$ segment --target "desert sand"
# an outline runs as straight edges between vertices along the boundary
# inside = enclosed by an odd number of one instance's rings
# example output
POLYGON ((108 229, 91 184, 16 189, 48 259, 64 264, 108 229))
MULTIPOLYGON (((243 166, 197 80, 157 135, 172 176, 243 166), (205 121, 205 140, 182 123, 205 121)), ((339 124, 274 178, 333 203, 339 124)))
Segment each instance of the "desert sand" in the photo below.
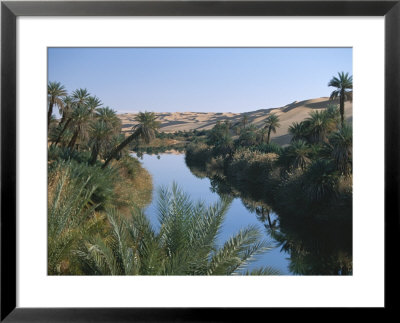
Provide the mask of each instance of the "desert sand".
MULTIPOLYGON (((170 112, 156 113, 157 120, 161 122, 160 131, 168 133, 179 131, 202 130, 206 130, 210 129, 219 121, 229 120, 232 125, 237 124, 245 113, 248 117, 248 124, 253 124, 259 128, 263 126, 265 120, 269 114, 274 113, 278 115, 280 119, 280 126, 277 130, 276 134, 271 134, 271 140, 279 144, 284 145, 290 143, 290 136, 288 133, 288 127, 294 122, 300 122, 307 118, 310 112, 316 110, 322 110, 326 108, 328 104, 338 104, 338 100, 331 101, 327 96, 319 98, 301 101, 299 102, 295 101, 282 107, 267 109, 262 109, 250 112, 241 113, 191 112, 170 112)), ((122 122, 122 129, 126 134, 131 132, 132 127, 138 124, 134 121, 135 113, 125 113, 118 115, 122 122)), ((345 104, 345 116, 347 121, 352 122, 352 102, 347 101, 345 104)))

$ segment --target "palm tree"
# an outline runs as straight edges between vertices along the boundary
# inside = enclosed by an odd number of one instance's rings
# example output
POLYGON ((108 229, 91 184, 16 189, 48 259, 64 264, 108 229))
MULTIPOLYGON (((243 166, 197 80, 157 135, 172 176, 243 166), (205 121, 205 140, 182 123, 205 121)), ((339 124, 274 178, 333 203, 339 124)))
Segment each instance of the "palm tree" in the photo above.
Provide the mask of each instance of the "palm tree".
POLYGON ((304 170, 311 161, 310 157, 310 147, 304 141, 300 140, 298 141, 292 142, 290 146, 287 149, 287 156, 290 158, 291 162, 291 167, 294 169, 300 169, 304 170))
POLYGON ((337 88, 337 89, 332 92, 330 96, 330 99, 336 99, 338 96, 340 100, 340 109, 341 121, 342 127, 344 124, 344 103, 347 99, 351 99, 352 97, 352 91, 353 87, 352 80, 352 76, 349 76, 349 73, 339 72, 338 77, 334 77, 329 81, 328 86, 331 86, 337 88))
MULTIPOLYGON (((73 120, 73 111, 77 109, 79 107, 86 106, 87 103, 89 99, 90 95, 87 89, 81 89, 83 88, 75 90, 72 94, 71 97, 68 97, 67 102, 64 104, 68 104, 69 108, 67 109, 65 105, 64 108, 63 119, 65 115, 65 121, 61 130, 55 142, 55 146, 56 145, 60 142, 63 135, 70 125, 73 120)), ((61 121, 60 124, 62 123, 61 121)))
POLYGON ((77 140, 79 136, 85 135, 88 129, 89 123, 90 119, 91 121, 92 114, 91 112, 86 105, 78 105, 74 110, 71 116, 72 120, 72 126, 74 130, 73 135, 68 145, 68 148, 73 149, 74 149, 77 140))
POLYGON ((102 107, 104 108, 100 108, 96 109, 96 118, 105 122, 109 126, 118 130, 121 126, 121 122, 116 113, 116 111, 108 107, 102 107))
POLYGON ((67 264, 75 245, 79 239, 81 231, 88 230, 88 225, 91 223, 86 221, 91 217, 94 207, 91 199, 96 187, 89 184, 89 178, 85 176, 79 179, 73 178, 72 173, 74 170, 69 163, 61 162, 49 173, 48 182, 48 210, 47 223, 48 242, 47 246, 48 258, 48 275, 55 275, 63 273, 63 263, 67 264))
POLYGON ((117 117, 116 112, 108 107, 96 109, 95 119, 92 123, 90 127, 90 136, 92 144, 92 153, 90 158, 89 163, 93 165, 96 161, 101 149, 108 143, 113 140, 113 137, 120 133, 121 127, 121 120, 117 117))
POLYGON ((247 114, 243 114, 242 118, 241 119, 242 128, 243 130, 246 126, 249 120, 248 116, 247 114))
POLYGON ((337 190, 338 177, 334 170, 332 162, 328 160, 321 159, 317 159, 309 166, 305 175, 303 184, 304 191, 310 201, 319 201, 325 198, 332 198, 336 194, 337 190))
POLYGON ((288 131, 292 136, 291 141, 294 142, 300 140, 306 140, 308 134, 307 133, 307 128, 305 123, 303 122, 297 123, 299 122, 294 122, 289 126, 288 131))
POLYGON ((327 137, 330 132, 335 129, 336 126, 334 120, 330 118, 326 111, 320 111, 316 110, 311 112, 307 118, 304 123, 308 133, 311 143, 322 143, 327 141, 327 137))
POLYGON ((107 141, 112 133, 112 128, 109 127, 104 121, 100 120, 97 120, 91 124, 90 127, 90 141, 92 142, 91 149, 92 150, 91 157, 88 164, 93 165, 96 161, 99 153, 103 143, 107 141))
POLYGON ((268 144, 270 141, 270 136, 271 132, 276 133, 277 128, 281 127, 280 126, 279 121, 279 117, 275 114, 271 114, 266 118, 264 128, 268 129, 267 142, 268 144))
POLYGON ((259 131, 260 139, 260 143, 263 143, 264 142, 265 136, 267 133, 267 129, 264 127, 262 127, 259 131))
POLYGON ((96 109, 97 108, 101 106, 102 104, 101 100, 95 96, 89 96, 87 100, 86 104, 89 110, 93 113, 96 109))
POLYGON ((331 158, 334 160, 337 170, 342 174, 346 176, 351 174, 352 166, 352 126, 345 125, 330 136, 329 141, 329 146, 331 154, 331 158))
POLYGON ((82 88, 75 90, 72 94, 72 96, 74 100, 75 105, 83 105, 87 103, 89 99, 90 95, 90 94, 87 89, 83 89, 82 88))
POLYGON ((61 115, 60 126, 64 124, 64 122, 66 122, 68 116, 72 109, 74 100, 73 100, 72 96, 65 96, 62 101, 63 101, 63 105, 60 111, 61 115))
POLYGON ((301 140, 291 142, 290 146, 284 149, 282 154, 280 155, 278 160, 278 164, 284 168, 282 169, 286 171, 302 169, 303 171, 311 162, 310 156, 311 152, 311 149, 304 140, 301 140))
MULTIPOLYGON (((155 232, 142 210, 134 210, 131 218, 122 217, 114 210, 107 210, 107 217, 110 224, 110 231, 104 238, 99 234, 89 238, 76 253, 86 274, 119 275, 229 275, 242 273, 247 264, 254 260, 254 256, 272 248, 262 238, 261 232, 255 227, 251 226, 242 230, 227 241, 222 247, 218 247, 217 240, 226 213, 231 202, 224 199, 209 207, 201 203, 193 203, 174 183, 172 190, 164 188, 160 189, 158 208, 160 227, 159 232, 155 232)), ((265 267, 245 274, 277 274, 277 272, 265 267)))
POLYGON ((160 127, 160 122, 156 121, 156 116, 153 112, 149 112, 145 111, 146 112, 139 112, 139 114, 135 116, 134 120, 139 123, 133 127, 133 133, 125 139, 125 140, 112 150, 102 167, 105 168, 111 160, 115 158, 121 150, 134 140, 141 139, 148 143, 153 139, 154 139, 156 134, 156 130, 160 127))
POLYGON ((64 86, 59 82, 49 82, 48 85, 48 100, 49 104, 48 109, 48 127, 49 129, 50 121, 52 116, 53 110, 54 105, 58 106, 61 110, 63 106, 63 104, 62 97, 67 95, 67 92, 64 86))
POLYGON ((63 99, 63 106, 60 112, 62 116, 57 128, 56 139, 57 140, 53 141, 52 146, 54 145, 56 146, 60 141, 62 137, 69 125, 71 121, 71 120, 70 116, 73 108, 73 98, 70 96, 65 96, 63 99))

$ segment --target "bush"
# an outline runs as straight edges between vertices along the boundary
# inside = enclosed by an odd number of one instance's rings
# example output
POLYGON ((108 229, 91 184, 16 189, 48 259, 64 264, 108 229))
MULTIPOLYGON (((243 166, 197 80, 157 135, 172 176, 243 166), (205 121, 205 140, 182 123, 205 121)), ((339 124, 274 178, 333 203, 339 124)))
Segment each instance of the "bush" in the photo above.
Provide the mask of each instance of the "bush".
POLYGON ((79 184, 82 184, 83 189, 91 192, 90 200, 92 204, 96 206, 96 209, 102 209, 108 205, 113 203, 115 197, 114 190, 114 186, 117 180, 119 179, 117 171, 113 168, 102 169, 97 166, 90 166, 87 164, 79 163, 74 160, 65 161, 63 160, 59 160, 49 165, 49 178, 58 172, 67 171, 71 179, 79 184))
POLYGON ((201 143, 199 144, 191 144, 187 147, 186 154, 185 158, 188 163, 197 164, 204 164, 210 160, 212 156, 212 152, 211 147, 205 144, 201 143))
POLYGON ((257 150, 264 153, 274 153, 278 155, 280 155, 282 151, 282 147, 277 144, 273 142, 269 142, 271 143, 263 143, 258 146, 257 146, 256 150, 257 150))
POLYGON ((273 163, 276 158, 276 154, 265 154, 258 151, 254 151, 247 149, 240 149, 234 153, 232 160, 228 168, 228 175, 232 176, 238 180, 244 180, 259 183, 265 181, 265 179, 269 177, 270 172, 272 171, 273 163))
POLYGON ((54 146, 50 146, 48 150, 48 161, 61 160, 68 161, 73 160, 79 163, 88 163, 88 162, 90 158, 90 152, 88 151, 83 151, 71 150, 70 148, 64 147, 54 146))

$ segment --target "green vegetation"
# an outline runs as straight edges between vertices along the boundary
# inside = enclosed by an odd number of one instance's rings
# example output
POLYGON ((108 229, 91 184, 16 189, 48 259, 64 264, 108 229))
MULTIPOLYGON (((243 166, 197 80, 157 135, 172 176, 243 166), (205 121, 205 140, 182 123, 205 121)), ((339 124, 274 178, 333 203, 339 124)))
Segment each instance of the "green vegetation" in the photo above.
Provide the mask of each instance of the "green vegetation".
POLYGON ((339 106, 331 104, 326 108, 313 111, 304 121, 293 123, 288 130, 292 140, 285 148, 271 141, 271 136, 282 125, 278 114, 269 114, 260 128, 250 123, 248 115, 244 114, 241 120, 233 125, 229 121, 219 122, 210 130, 167 133, 158 132, 160 125, 153 112, 140 112, 134 120, 138 122, 127 136, 122 133, 120 120, 113 109, 103 106, 101 100, 84 89, 77 89, 69 95, 64 86, 57 82, 48 83, 48 275, 224 275, 245 274, 252 275, 279 274, 268 266, 249 271, 245 268, 258 254, 273 248, 263 240, 263 234, 254 227, 243 228, 222 245, 218 245, 218 236, 232 197, 240 196, 245 206, 254 211, 268 233, 290 256, 290 270, 296 274, 352 274, 351 230, 352 214, 352 127, 344 121, 344 102, 352 96, 352 77, 342 72, 328 83, 336 88, 330 98, 339 97, 339 106), (154 229, 143 211, 152 199, 152 178, 137 159, 128 154, 133 148, 139 156, 144 153, 158 153, 171 149, 186 150, 186 161, 195 176, 210 178, 212 189, 222 197, 218 203, 208 206, 200 202, 195 203, 175 185, 160 190, 158 200, 159 230, 154 229), (58 121, 52 114, 56 106, 61 117, 58 121), (273 219, 273 211, 280 215, 273 219))
MULTIPOLYGON (((197 145, 191 145, 187 148, 186 159, 188 165, 202 168, 207 172, 214 168, 222 170, 223 176, 227 176, 235 185, 254 184, 261 184, 267 200, 272 201, 275 210, 280 210, 284 213, 294 212, 299 213, 297 209, 303 208, 305 214, 312 209, 319 208, 319 215, 330 213, 326 211, 333 205, 341 205, 347 211, 336 216, 351 216, 352 178, 352 127, 343 121, 342 108, 331 104, 326 109, 313 111, 302 122, 294 123, 289 127, 289 133, 292 137, 291 142, 287 147, 281 147, 270 141, 270 134, 280 126, 279 116, 272 114, 267 117, 263 128, 258 129, 252 125, 246 126, 244 122, 238 138, 233 140, 234 134, 225 123, 217 123, 207 136, 207 144, 197 145), (265 133, 267 138, 265 143, 265 133)), ((351 76, 339 72, 339 79, 343 86, 338 93, 344 98, 347 94, 346 89, 351 87, 351 76)), ((336 83, 331 80, 330 85, 336 83)))
POLYGON ((342 127, 344 124, 344 102, 349 99, 350 101, 352 98, 352 90, 353 86, 352 81, 352 77, 351 75, 350 77, 348 73, 340 72, 342 73, 338 73, 338 77, 333 77, 328 84, 328 86, 335 87, 336 89, 331 94, 331 99, 335 99, 335 98, 339 97, 340 101, 340 109, 341 121, 342 127))
MULTIPOLYGON (((244 270, 256 255, 272 248, 262 238, 261 232, 254 227, 243 228, 221 246, 217 245, 218 234, 231 201, 224 199, 209 208, 203 203, 195 203, 174 184, 172 190, 162 189, 159 195, 159 214, 160 230, 154 230, 142 210, 151 201, 152 193, 151 177, 136 158, 129 156, 128 149, 131 144, 139 148, 142 143, 147 144, 156 139, 159 125, 154 114, 150 112, 141 112, 135 117, 138 123, 126 138, 121 132, 121 123, 115 112, 108 107, 103 107, 99 98, 90 95, 86 89, 78 89, 69 96, 61 84, 50 82, 48 86, 49 99, 48 166, 48 275, 225 275, 242 274, 255 275, 278 274, 276 270, 266 267, 250 271, 244 270), (53 106, 58 106, 62 118, 58 121, 52 116, 53 106)), ((193 137, 200 137, 206 134, 191 133, 193 137)))

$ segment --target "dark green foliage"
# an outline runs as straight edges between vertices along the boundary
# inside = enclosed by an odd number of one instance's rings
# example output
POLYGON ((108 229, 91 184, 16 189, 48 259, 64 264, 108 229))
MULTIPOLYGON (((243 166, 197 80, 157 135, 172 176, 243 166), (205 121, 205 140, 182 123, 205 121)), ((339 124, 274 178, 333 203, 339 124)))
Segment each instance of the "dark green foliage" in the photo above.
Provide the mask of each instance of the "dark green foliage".
POLYGON ((48 150, 48 161, 53 162, 51 161, 59 160, 68 161, 73 160, 79 163, 88 163, 88 162, 90 158, 90 152, 86 151, 81 151, 73 150, 69 148, 66 147, 50 146, 48 150))
POLYGON ((257 135, 256 128, 253 126, 248 126, 250 127, 243 128, 238 139, 235 142, 235 146, 238 147, 249 147, 257 145, 258 141, 257 140, 257 135))
POLYGON ((185 158, 187 162, 191 163, 200 164, 204 164, 211 159, 212 155, 212 148, 205 144, 190 144, 187 148, 185 158))
POLYGON ((261 152, 266 153, 274 153, 278 155, 282 153, 282 147, 279 145, 273 142, 269 142, 271 143, 263 143, 257 146, 255 149, 261 152))
POLYGON ((304 182, 303 187, 310 201, 319 201, 330 198, 334 197, 336 193, 337 189, 338 179, 338 175, 335 171, 332 162, 326 160, 320 159, 313 162, 310 166, 307 171, 304 175, 304 182))
POLYGON ((342 175, 349 176, 352 172, 352 127, 346 124, 335 132, 330 135, 329 139, 329 143, 326 145, 329 156, 334 161, 336 168, 342 175))
POLYGON ((287 147, 283 150, 279 157, 277 164, 283 168, 283 170, 288 171, 298 170, 299 169, 304 170, 311 161, 310 157, 311 153, 311 148, 305 141, 299 140, 298 141, 294 141, 287 147))

